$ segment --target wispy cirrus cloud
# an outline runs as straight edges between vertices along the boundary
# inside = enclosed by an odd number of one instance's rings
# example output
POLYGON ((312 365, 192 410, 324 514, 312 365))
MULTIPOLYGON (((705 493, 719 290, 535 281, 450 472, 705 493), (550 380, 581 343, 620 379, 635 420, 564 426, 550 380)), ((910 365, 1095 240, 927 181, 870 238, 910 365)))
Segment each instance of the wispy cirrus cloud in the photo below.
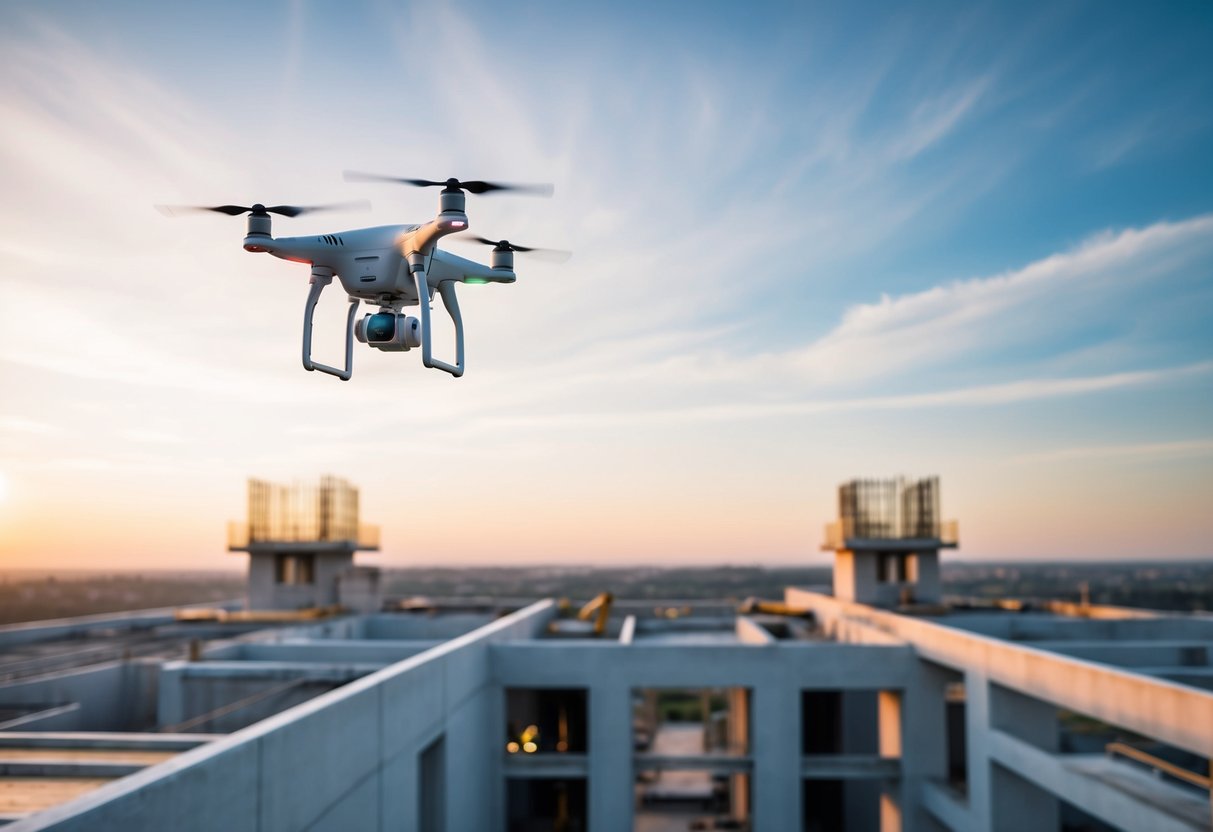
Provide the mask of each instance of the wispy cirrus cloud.
POLYGON ((1009 459, 1010 463, 1032 463, 1051 462, 1066 463, 1085 460, 1138 460, 1142 459, 1165 460, 1206 456, 1213 453, 1213 438, 1173 441, 1068 447, 1023 454, 1009 459))
POLYGON ((737 422, 796 416, 941 408, 1002 406, 1050 399, 1143 388, 1189 378, 1197 378, 1213 374, 1213 361, 1152 370, 1066 378, 1033 378, 998 384, 982 385, 891 396, 875 396, 775 402, 748 401, 654 410, 622 410, 538 415, 526 417, 499 416, 479 424, 480 428, 508 426, 577 429, 595 427, 649 424, 682 426, 694 423, 737 422))

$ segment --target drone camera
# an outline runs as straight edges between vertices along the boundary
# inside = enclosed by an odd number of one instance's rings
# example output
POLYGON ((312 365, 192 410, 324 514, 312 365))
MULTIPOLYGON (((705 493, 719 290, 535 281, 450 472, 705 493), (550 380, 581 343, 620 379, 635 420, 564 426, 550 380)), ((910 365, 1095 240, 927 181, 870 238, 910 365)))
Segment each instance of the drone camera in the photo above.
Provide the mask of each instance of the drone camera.
POLYGON ((420 323, 417 318, 391 312, 380 312, 366 315, 356 324, 355 335, 359 341, 385 351, 404 351, 421 345, 420 323))

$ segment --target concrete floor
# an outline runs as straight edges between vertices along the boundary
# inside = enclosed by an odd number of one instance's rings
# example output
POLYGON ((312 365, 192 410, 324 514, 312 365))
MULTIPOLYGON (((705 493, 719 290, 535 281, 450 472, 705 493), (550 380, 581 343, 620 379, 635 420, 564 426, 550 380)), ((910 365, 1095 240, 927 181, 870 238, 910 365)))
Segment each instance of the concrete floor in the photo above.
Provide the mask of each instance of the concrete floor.
MULTIPOLYGON (((652 782, 636 785, 636 809, 633 832, 686 832, 693 821, 716 816, 706 807, 712 796, 713 780, 707 771, 667 771, 658 773, 652 782)), ((658 729, 651 749, 652 753, 681 756, 703 754, 703 728, 700 723, 665 723, 658 729)))

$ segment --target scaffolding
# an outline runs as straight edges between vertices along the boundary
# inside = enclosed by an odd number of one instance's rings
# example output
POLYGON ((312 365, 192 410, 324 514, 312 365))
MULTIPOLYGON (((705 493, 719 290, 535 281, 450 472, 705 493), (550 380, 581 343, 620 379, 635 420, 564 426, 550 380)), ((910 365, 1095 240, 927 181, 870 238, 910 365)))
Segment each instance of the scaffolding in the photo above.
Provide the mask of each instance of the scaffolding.
POLYGON ((954 544, 957 533, 955 521, 943 521, 941 517, 939 481, 937 476, 915 480, 897 479, 856 479, 839 486, 839 520, 827 527, 827 542, 841 542, 847 539, 897 540, 942 540, 954 544))
POLYGON ((359 524, 359 491, 344 479, 324 475, 317 484, 294 483, 290 485, 281 485, 258 479, 250 479, 248 483, 248 522, 229 524, 229 548, 244 548, 251 544, 268 543, 308 543, 351 542, 362 548, 378 548, 378 527, 359 524))

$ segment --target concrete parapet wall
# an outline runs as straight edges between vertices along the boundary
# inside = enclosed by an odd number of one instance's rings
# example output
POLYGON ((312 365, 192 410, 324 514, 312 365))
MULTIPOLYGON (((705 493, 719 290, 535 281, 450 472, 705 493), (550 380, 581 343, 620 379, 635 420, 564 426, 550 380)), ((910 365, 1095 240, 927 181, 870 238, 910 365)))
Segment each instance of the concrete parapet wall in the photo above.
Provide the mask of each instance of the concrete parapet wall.
POLYGON ((12 682, 0 687, 0 706, 57 706, 78 703, 78 708, 40 726, 48 730, 71 731, 114 730, 141 730, 154 723, 159 665, 148 660, 106 663, 12 682))
POLYGON ((447 768, 446 813, 448 829, 492 829, 502 813, 498 759, 485 751, 494 698, 487 653, 489 643, 533 638, 540 634, 554 613, 553 602, 544 601, 258 723, 8 827, 14 832, 140 829, 171 829, 178 832, 224 829, 230 832, 284 832, 307 829, 409 829, 417 825, 418 783, 417 755, 428 741, 444 735, 447 768))
MULTIPOLYGON (((179 608, 167 607, 135 611, 127 611, 20 623, 0 626, 0 650, 6 649, 21 645, 81 636, 98 629, 150 628, 173 623, 175 611, 179 608)), ((237 599, 229 602, 186 605, 180 609, 221 607, 227 609, 236 609, 243 603, 237 599)))
MULTIPOLYGON (((1213 694, 1173 683, 952 628, 939 623, 887 613, 789 587, 786 593, 788 603, 810 607, 824 625, 863 642, 867 637, 892 636, 910 642, 921 657, 954 668, 980 672, 984 677, 1010 688, 1207 757, 1213 747, 1213 694)), ((1156 623, 1149 620, 1086 622, 1091 624, 1131 627, 1156 623)))

